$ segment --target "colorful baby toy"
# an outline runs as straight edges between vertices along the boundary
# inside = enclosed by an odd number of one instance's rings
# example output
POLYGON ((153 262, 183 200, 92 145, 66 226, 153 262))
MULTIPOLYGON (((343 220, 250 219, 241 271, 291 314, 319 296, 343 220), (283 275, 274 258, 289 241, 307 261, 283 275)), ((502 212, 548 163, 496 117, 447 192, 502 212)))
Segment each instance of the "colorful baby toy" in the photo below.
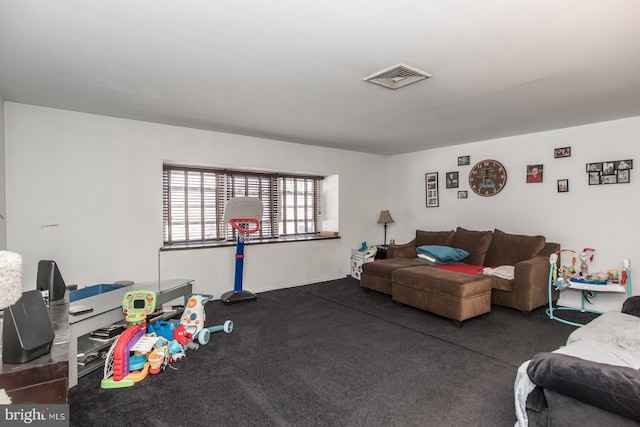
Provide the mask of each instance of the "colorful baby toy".
POLYGON ((122 309, 130 326, 115 340, 107 353, 101 387, 106 389, 130 387, 150 374, 159 374, 171 362, 178 361, 185 357, 185 349, 198 349, 199 345, 207 344, 211 333, 221 331, 229 333, 233 330, 233 322, 228 320, 222 325, 205 328, 205 314, 204 305, 211 300, 212 295, 193 294, 188 297, 186 306, 180 322, 158 321, 147 326, 146 320, 148 315, 154 312, 156 304, 156 294, 151 291, 138 290, 125 293, 122 304, 122 309))
POLYGON ((212 299, 212 295, 202 294, 192 294, 188 299, 181 321, 186 331, 192 335, 194 342, 196 339, 199 344, 204 345, 208 343, 210 338, 211 333, 223 331, 226 333, 231 333, 233 329, 233 322, 229 319, 222 325, 205 328, 204 326, 206 318, 204 307, 205 304, 212 299))

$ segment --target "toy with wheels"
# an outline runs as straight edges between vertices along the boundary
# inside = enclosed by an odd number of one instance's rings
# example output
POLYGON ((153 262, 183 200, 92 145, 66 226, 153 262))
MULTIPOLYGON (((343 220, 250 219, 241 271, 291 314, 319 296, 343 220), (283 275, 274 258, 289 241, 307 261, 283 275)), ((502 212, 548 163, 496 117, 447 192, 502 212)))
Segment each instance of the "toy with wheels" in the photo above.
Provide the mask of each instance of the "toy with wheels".
POLYGON ((176 323, 164 320, 160 320, 148 325, 147 329, 147 333, 151 334, 154 333, 159 337, 162 337, 169 341, 174 340, 174 329, 179 325, 176 323))
POLYGON ((225 205, 224 222, 229 224, 237 231, 236 248, 236 256, 234 289, 225 293, 221 296, 221 300, 226 304, 256 300, 257 296, 249 291, 243 290, 244 242, 251 234, 259 231, 263 208, 262 202, 259 198, 251 197, 234 197, 225 205))
POLYGON ((185 331, 192 336, 194 341, 197 341, 200 345, 204 345, 209 342, 211 333, 220 332, 231 333, 233 329, 233 321, 227 320, 223 325, 219 325, 206 328, 205 323, 206 317, 204 305, 212 299, 212 295, 202 294, 193 294, 189 296, 182 318, 181 316, 181 323, 184 327, 185 331))
POLYGON ((160 373, 162 369, 166 366, 170 357, 169 351, 166 345, 156 347, 153 351, 151 351, 148 356, 149 368, 149 373, 154 375, 160 373))
POLYGON ((123 299, 122 308, 126 316, 126 321, 131 325, 114 341, 107 354, 104 370, 104 376, 101 382, 101 388, 119 388, 132 386, 146 377, 150 365, 145 355, 153 345, 152 341, 142 339, 146 331, 146 316, 155 311, 156 301, 156 294, 151 291, 140 290, 127 292, 123 299), (138 353, 132 356, 132 352, 138 353), (132 372, 138 370, 140 372, 132 372))
POLYGON ((206 328, 199 332, 196 338, 200 344, 204 345, 208 343, 210 339, 210 336, 212 333, 219 332, 231 333, 233 329, 233 323, 231 320, 227 320, 223 325, 219 325, 206 328))

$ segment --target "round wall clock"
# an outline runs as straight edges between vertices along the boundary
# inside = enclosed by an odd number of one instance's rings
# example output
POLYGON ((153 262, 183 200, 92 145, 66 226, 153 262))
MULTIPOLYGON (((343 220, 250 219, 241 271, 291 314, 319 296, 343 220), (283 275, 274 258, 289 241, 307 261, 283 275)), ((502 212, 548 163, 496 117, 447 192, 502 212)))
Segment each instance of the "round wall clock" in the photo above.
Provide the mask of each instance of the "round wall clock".
POLYGON ((502 164, 495 160, 482 160, 473 166, 469 174, 469 184, 472 190, 477 194, 481 196, 487 197, 495 195, 503 189, 507 180, 507 175, 506 170, 502 164))

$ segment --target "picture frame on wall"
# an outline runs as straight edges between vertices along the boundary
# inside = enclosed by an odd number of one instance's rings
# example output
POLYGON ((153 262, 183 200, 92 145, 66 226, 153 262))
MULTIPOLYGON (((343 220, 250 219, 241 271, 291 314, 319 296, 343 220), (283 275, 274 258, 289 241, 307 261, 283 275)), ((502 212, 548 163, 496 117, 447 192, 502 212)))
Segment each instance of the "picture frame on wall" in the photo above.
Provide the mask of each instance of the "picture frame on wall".
POLYGON ((626 183, 630 183, 631 171, 633 168, 633 159, 625 159, 623 160, 612 160, 600 162, 592 162, 586 164, 586 171, 588 174, 588 179, 589 185, 600 185, 626 183))
POLYGON ((613 174, 614 175, 604 175, 604 174, 600 176, 600 183, 603 184, 617 184, 617 175, 613 174))
POLYGON ((563 148, 558 148, 554 149, 554 158, 558 158, 569 157, 571 156, 571 147, 561 147, 563 148))
POLYGON ((470 165, 470 156, 468 155, 464 155, 466 156, 462 156, 458 157, 458 166, 463 166, 470 165))
POLYGON ((595 172, 601 172, 602 170, 602 162, 597 162, 595 163, 587 163, 586 166, 586 172, 590 173, 595 172))
POLYGON ((620 170, 633 169, 633 160, 630 159, 626 160, 615 161, 615 170, 620 170))
POLYGON ((569 180, 567 179, 561 179, 557 180, 557 192, 561 193, 570 191, 569 190, 569 180))
POLYGON ((426 207, 439 207, 438 182, 438 172, 425 173, 426 198, 426 207))
POLYGON ((468 192, 463 190, 464 191, 458 191, 457 196, 458 199, 467 199, 468 197, 468 192))
POLYGON ((447 189, 458 188, 459 186, 459 173, 460 172, 457 171, 453 172, 447 172, 446 175, 446 187, 447 189))
POLYGON ((609 162, 603 162, 602 165, 602 174, 605 175, 610 175, 615 174, 615 162, 611 161, 607 161, 609 162))
POLYGON ((528 165, 527 168, 526 179, 526 183, 543 183, 543 164, 535 164, 533 165, 528 165))
POLYGON ((616 171, 617 179, 617 183, 629 183, 630 181, 630 173, 629 169, 622 169, 616 171))

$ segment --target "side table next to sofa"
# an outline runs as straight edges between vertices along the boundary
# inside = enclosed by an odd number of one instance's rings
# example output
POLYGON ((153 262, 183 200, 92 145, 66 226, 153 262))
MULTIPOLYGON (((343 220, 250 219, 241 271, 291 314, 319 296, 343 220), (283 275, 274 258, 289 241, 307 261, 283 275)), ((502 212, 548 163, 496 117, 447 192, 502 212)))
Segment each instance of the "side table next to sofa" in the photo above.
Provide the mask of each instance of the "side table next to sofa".
POLYGON ((375 258, 376 260, 387 259, 387 251, 389 246, 387 245, 377 245, 377 250, 375 258))

